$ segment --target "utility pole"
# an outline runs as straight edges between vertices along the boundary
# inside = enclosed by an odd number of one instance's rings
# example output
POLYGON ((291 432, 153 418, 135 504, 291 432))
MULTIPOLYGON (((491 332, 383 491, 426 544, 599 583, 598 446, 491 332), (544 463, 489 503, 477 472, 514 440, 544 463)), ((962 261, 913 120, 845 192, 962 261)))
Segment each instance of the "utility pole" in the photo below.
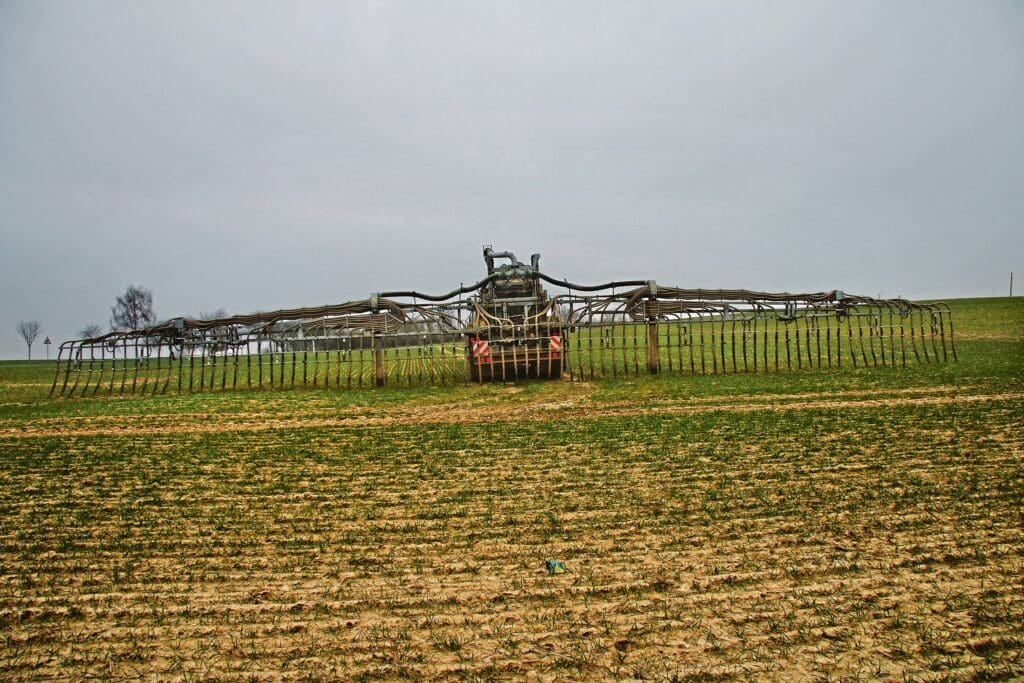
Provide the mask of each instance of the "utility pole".
POLYGON ((1010 277, 1009 295, 1012 299, 1013 293, 1013 273, 1011 270, 1010 277))

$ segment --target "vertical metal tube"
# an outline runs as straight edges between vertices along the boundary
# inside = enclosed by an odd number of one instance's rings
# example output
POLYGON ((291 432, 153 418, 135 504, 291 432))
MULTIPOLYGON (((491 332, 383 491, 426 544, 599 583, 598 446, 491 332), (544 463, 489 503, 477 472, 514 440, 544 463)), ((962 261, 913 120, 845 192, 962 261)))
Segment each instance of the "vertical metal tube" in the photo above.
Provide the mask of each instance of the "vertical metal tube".
POLYGON ((804 330, 804 346, 805 354, 804 359, 806 360, 808 368, 814 368, 814 357, 812 340, 815 321, 812 313, 805 310, 805 317, 803 318, 804 330))
POLYGON ((177 366, 178 366, 177 381, 177 393, 182 393, 183 385, 183 380, 185 347, 185 343, 183 338, 178 355, 177 366))
MULTIPOLYGON (((439 375, 443 384, 443 375, 440 373, 443 372, 443 364, 440 366, 436 366, 437 360, 436 356, 438 351, 444 347, 432 344, 424 350, 427 355, 429 380, 429 381, 432 386, 435 382, 435 374, 439 375)), ((431 339, 428 336, 428 341, 431 339)))
MULTIPOLYGON (((744 317, 741 327, 742 341, 742 352, 744 364, 744 373, 749 373, 750 370, 748 361, 747 350, 747 340, 749 328, 751 321, 744 317)), ((755 372, 756 370, 756 333, 755 331, 754 344, 754 352, 755 372)))
POLYGON ((361 363, 362 365, 361 346, 363 342, 361 336, 359 337, 360 365, 357 367, 355 363, 355 357, 357 349, 353 346, 353 338, 350 331, 350 335, 347 340, 347 347, 345 354, 347 369, 347 382, 346 386, 351 389, 353 385, 353 376, 355 379, 355 386, 360 387, 361 385, 360 380, 362 372, 361 363))
POLYGON ((287 358, 288 354, 286 348, 284 340, 282 339, 278 341, 277 347, 279 355, 278 362, 278 389, 286 389, 286 372, 287 358))
MULTIPOLYGON (((800 333, 800 318, 794 319, 794 330, 796 354, 798 365, 798 369, 802 369, 802 353, 800 333)), ((787 345, 788 347, 788 340, 787 345)))
POLYGON ((869 305, 868 308, 868 334, 869 347, 872 359, 872 365, 877 366, 878 364, 878 357, 875 351, 875 332, 876 330, 873 306, 869 305))
POLYGON ((452 383, 455 384, 457 380, 455 374, 455 364, 448 361, 446 350, 446 347, 442 339, 439 349, 440 355, 440 365, 438 369, 438 374, 440 382, 442 386, 447 384, 447 377, 449 369, 449 365, 451 365, 452 379, 452 383))
MULTIPOLYGON (((606 329, 602 326, 602 345, 606 342, 611 348, 611 367, 613 377, 617 377, 617 360, 615 339, 614 334, 615 330, 614 319, 611 327, 606 329), (605 332, 610 332, 611 334, 606 335, 605 332), (605 338, 607 335, 607 341, 605 338)), ((603 373, 604 357, 605 353, 602 353, 602 375, 603 373)))
POLYGON ((769 363, 769 340, 768 333, 769 323, 772 318, 766 315, 761 318, 763 327, 762 338, 762 352, 763 368, 766 373, 770 370, 769 363))
POLYGON ((658 374, 660 369, 660 359, 658 333, 658 322, 656 317, 648 319, 647 326, 648 356, 647 360, 648 372, 653 375, 658 374))
POLYGON ((754 373, 759 372, 759 360, 758 356, 759 352, 758 341, 758 321, 760 318, 760 310, 755 308, 752 313, 750 324, 752 332, 752 346, 753 368, 754 373))
MULTIPOLYGON (((814 317, 812 318, 815 335, 815 343, 817 363, 817 367, 820 369, 822 365, 821 358, 821 347, 820 322, 817 309, 815 309, 814 317)), ((831 363, 829 359, 829 367, 831 363)))
POLYGON ((712 368, 713 374, 718 374, 717 342, 715 331, 715 326, 717 319, 714 313, 711 313, 710 330, 710 346, 712 358, 712 368))
POLYGON ((842 367, 842 319, 837 316, 835 317, 836 325, 836 361, 837 367, 842 367))
POLYGON ((173 343, 172 341, 168 341, 167 373, 163 380, 163 383, 160 389, 160 394, 165 394, 170 384, 173 374, 173 369, 175 362, 175 357, 173 343))
POLYGON ((61 364, 61 360, 66 350, 67 356, 64 360, 64 377, 59 395, 64 395, 69 380, 73 362, 75 345, 74 344, 68 345, 65 341, 59 348, 57 363, 57 371, 55 375, 54 384, 51 388, 50 397, 54 393, 61 364))
POLYGON ((905 317, 900 310, 899 326, 901 359, 902 365, 905 368, 907 359, 905 345, 905 317))
POLYGON ((910 340, 915 359, 918 364, 920 364, 921 360, 917 347, 914 319, 914 309, 910 309, 907 314, 907 318, 909 318, 909 322, 910 340))
POLYGON ((877 317, 872 318, 873 321, 877 321, 877 325, 875 327, 875 336, 878 340, 882 366, 886 366, 886 357, 884 341, 884 331, 883 308, 879 304, 877 317))
MULTIPOLYGON (((206 346, 205 332, 204 332, 199 346, 200 352, 200 365, 199 388, 200 393, 205 392, 205 378, 206 356, 207 351, 206 346)), ((194 352, 190 358, 190 367, 193 371, 192 374, 194 374, 194 352)), ((189 387, 191 392, 193 380, 190 375, 189 387)))
POLYGON ((676 333, 675 345, 676 359, 676 368, 679 375, 685 374, 685 358, 686 336, 687 332, 685 324, 682 317, 683 313, 681 311, 671 319, 671 327, 675 329, 676 333))
POLYGON ((47 397, 51 399, 56 389, 61 368, 61 359, 64 350, 64 346, 62 343, 58 348, 58 355, 55 360, 54 373, 53 379, 50 390, 47 397))
MULTIPOLYGON (((729 312, 730 319, 730 351, 733 369, 734 374, 738 372, 738 368, 736 352, 737 344, 736 345, 735 332, 736 323, 735 316, 735 312, 729 312)), ((723 345, 724 343, 724 337, 725 317, 723 312, 723 345)), ((723 357, 724 355, 724 347, 723 349, 723 357)))
POLYGON ((139 355, 140 353, 139 339, 137 336, 133 338, 133 349, 135 357, 133 364, 134 371, 132 377, 132 383, 130 393, 135 394, 138 388, 139 376, 141 371, 143 374, 142 394, 145 392, 145 380, 147 376, 149 364, 148 352, 141 360, 139 355))
MULTIPOLYGON (((773 333, 774 339, 774 364, 776 373, 778 372, 780 367, 779 356, 779 321, 777 315, 774 318, 774 329, 773 333)), ((787 342, 787 364, 788 362, 788 340, 787 342)))
POLYGON ((726 314, 724 310, 718 312, 718 322, 720 323, 719 340, 721 356, 721 371, 723 374, 727 373, 726 340, 725 338, 726 320, 726 314))
POLYGON ((931 364, 931 360, 929 356, 927 344, 927 339, 924 326, 924 314, 925 308, 919 308, 920 328, 920 336, 922 349, 924 353, 925 359, 927 364, 931 364))
POLYGON ((385 363, 385 354, 383 344, 383 338, 381 333, 374 332, 372 339, 373 349, 373 358, 375 374, 375 385, 382 388, 385 384, 385 374, 386 370, 385 363))
MULTIPOLYGON (((225 390, 228 375, 229 355, 234 355, 230 353, 232 349, 226 343, 222 352, 223 360, 221 383, 221 390, 225 390)), ((234 388, 234 381, 232 384, 232 388, 234 388)))
MULTIPOLYGON (((590 380, 593 381, 595 376, 594 356, 593 337, 594 330, 593 323, 593 314, 592 310, 588 314, 588 326, 586 326, 588 343, 588 356, 590 380)), ((598 343, 599 351, 601 347, 601 340, 599 336, 598 343)))
POLYGON ((694 350, 693 329, 692 316, 688 311, 687 316, 687 328, 686 332, 688 341, 689 351, 689 357, 691 374, 696 375, 696 367, 694 359, 694 350))
POLYGON ((890 355, 891 365, 895 367, 897 361, 896 358, 896 337, 893 316, 893 307, 890 303, 887 307, 889 334, 890 355))
POLYGON ((209 373, 209 381, 208 392, 214 392, 216 388, 216 383, 218 372, 218 365, 217 346, 216 341, 207 338, 205 351, 207 360, 206 364, 210 368, 209 373))
MULTIPOLYGON (((630 324, 632 332, 632 338, 633 344, 632 351, 634 375, 638 377, 640 364, 639 361, 639 352, 638 325, 635 321, 630 324)), ((624 349, 628 344, 628 338, 624 342, 624 349)), ((624 374, 628 374, 628 367, 624 369, 624 374)))
MULTIPOLYGON (((123 355, 122 378, 119 391, 123 396, 128 376, 128 339, 126 335, 123 339, 123 355)), ((137 346, 137 337, 135 343, 137 346)))
POLYGON ((851 356, 852 365, 855 369, 857 366, 856 354, 853 341, 852 321, 853 315, 848 311, 846 316, 847 324, 847 331, 848 345, 851 356))
POLYGON ((677 332, 677 363, 679 374, 684 374, 684 354, 685 336, 687 332, 686 326, 683 321, 681 316, 672 322, 677 332))
MULTIPOLYGON (((586 330, 589 339, 590 333, 591 331, 589 327, 585 328, 581 326, 577 326, 572 330, 576 341, 577 355, 577 365, 578 377, 581 381, 584 380, 583 351, 583 331, 586 330)), ((592 358, 591 360, 591 369, 592 367, 592 358)))
POLYGON ((700 356, 701 373, 702 375, 706 374, 705 346, 704 329, 704 315, 702 311, 698 316, 700 356))
MULTIPOLYGON (((73 396, 78 386, 82 371, 82 363, 84 363, 84 347, 80 345, 78 347, 72 346, 68 360, 70 364, 74 360, 78 360, 78 365, 74 383, 69 392, 69 396, 73 396)), ((90 354, 88 377, 91 378, 93 365, 94 347, 91 343, 89 346, 90 354)), ((88 378, 82 390, 83 396, 88 387, 88 378)))
MULTIPOLYGON (((103 382, 103 375, 106 358, 106 344, 101 343, 100 349, 101 353, 100 365, 98 369, 99 373, 96 379, 96 383, 93 389, 93 396, 96 396, 100 387, 103 382)), ((88 386, 88 377, 87 379, 86 389, 88 386)), ((90 376, 92 369, 90 365, 90 376)))
POLYGON ((364 331, 360 333, 358 349, 359 353, 359 358, 358 363, 355 367, 357 373, 356 378, 358 386, 362 387, 364 381, 368 388, 374 386, 376 372, 375 367, 375 362, 373 333, 364 331))
POLYGON ((335 380, 336 378, 335 386, 341 389, 342 365, 343 354, 342 347, 343 341, 340 330, 339 330, 336 338, 337 348, 335 355, 335 380))
POLYGON ((866 350, 864 344, 863 326, 864 320, 864 315, 858 310, 857 320, 858 322, 858 337, 861 353, 862 360, 865 367, 869 366, 866 350))
POLYGON ((257 361, 258 386, 259 390, 263 388, 264 379, 263 358, 263 348, 262 335, 257 335, 256 341, 257 347, 256 359, 257 361))
MULTIPOLYGON (((312 385, 314 388, 318 387, 319 382, 320 360, 320 355, 321 351, 316 347, 314 339, 313 356, 313 362, 312 385)), ((328 378, 325 378, 325 388, 327 388, 329 384, 329 349, 326 342, 326 332, 322 336, 324 337, 322 346, 327 347, 327 356, 326 360, 328 373, 328 378)))
MULTIPOLYGON (((83 397, 88 389, 91 381, 95 363, 95 344, 90 344, 90 357, 89 372, 82 390, 83 397)), ((93 388, 92 396, 96 396, 100 385, 102 381, 105 358, 105 344, 101 343, 100 347, 101 355, 99 370, 99 375, 93 388)))
POLYGON ((954 338, 954 334, 953 319, 951 309, 948 313, 948 320, 949 332, 950 348, 953 358, 954 362, 958 362, 957 354, 955 344, 954 338))
MULTIPOLYGON (((111 344, 111 382, 102 381, 106 386, 106 395, 110 396, 114 394, 114 383, 117 379, 118 371, 118 341, 116 338, 111 344)), ((99 365, 100 375, 96 379, 96 391, 99 391, 99 382, 103 379, 102 370, 102 364, 99 365)), ((101 358, 105 361, 106 349, 104 345, 101 349, 101 358)), ((924 339, 925 331, 925 324, 922 320, 921 329, 922 339, 924 339)), ((925 342, 922 340, 921 346, 925 347, 925 342)), ((925 352, 927 356, 928 351, 926 348, 925 352)))
POLYGON ((89 381, 93 373, 93 368, 95 360, 95 346, 89 343, 88 348, 89 352, 88 369, 86 371, 86 364, 85 355, 86 345, 80 345, 76 348, 72 347, 73 351, 68 361, 74 359, 76 363, 74 378, 72 385, 68 391, 68 396, 74 396, 78 389, 84 375, 86 380, 82 385, 80 392, 80 396, 84 397, 89 387, 89 381))
MULTIPOLYGON (((830 318, 825 318, 826 332, 826 348, 827 364, 828 368, 832 368, 832 358, 831 349, 832 345, 831 322, 830 318)), ((819 347, 819 353, 820 351, 820 345, 819 347)), ((820 364, 820 358, 819 360, 819 366, 820 364)))
POLYGON ((158 340, 156 346, 156 371, 153 383, 153 389, 151 393, 154 397, 157 393, 159 388, 162 375, 162 340, 158 340))
MULTIPOLYGON (((511 344, 512 356, 512 366, 511 370, 512 380, 514 383, 518 383, 519 375, 518 368, 519 362, 516 345, 514 342, 514 332, 513 335, 513 343, 511 344)), ((503 356, 503 367, 505 367, 504 358, 504 353, 503 356)))
MULTIPOLYGON (((346 341, 347 341, 348 348, 345 352, 345 357, 347 361, 347 372, 346 387, 350 389, 352 388, 353 369, 353 362, 352 353, 353 355, 351 332, 350 334, 346 341)), ((340 367, 340 360, 339 365, 340 367)))
MULTIPOLYGON (((787 371, 792 369, 791 361, 790 340, 790 336, 789 323, 790 322, 786 321, 784 331, 785 329, 785 341, 786 355, 787 371)), ((799 342, 797 345, 798 353, 799 351, 799 342)))
MULTIPOLYGON (((410 346, 406 346, 405 349, 406 362, 407 380, 408 386, 413 386, 413 365, 412 350, 410 346)), ((396 350, 396 355, 399 355, 400 350, 396 350)))
POLYGON ((559 339, 563 342, 561 351, 557 352, 552 348, 551 340, 554 336, 552 333, 552 326, 550 320, 545 320, 544 334, 545 340, 543 346, 545 350, 547 368, 546 377, 550 378, 554 377, 554 369, 556 362, 560 370, 559 375, 560 377, 565 366, 564 360, 564 356, 568 351, 564 343, 564 337, 559 333, 559 339))

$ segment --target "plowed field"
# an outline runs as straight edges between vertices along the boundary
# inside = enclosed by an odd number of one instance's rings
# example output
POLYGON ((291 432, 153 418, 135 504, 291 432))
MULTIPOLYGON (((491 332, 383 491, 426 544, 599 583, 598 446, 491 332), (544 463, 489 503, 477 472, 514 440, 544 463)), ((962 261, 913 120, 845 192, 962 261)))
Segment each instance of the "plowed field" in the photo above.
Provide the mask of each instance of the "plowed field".
POLYGON ((346 393, 298 391, 111 399, 45 400, 49 366, 0 365, 0 676, 7 678, 133 678, 199 680, 439 678, 466 679, 835 679, 985 680, 1024 677, 1024 306, 1004 300, 992 315, 978 301, 958 304, 969 321, 957 365, 733 376, 346 393), (566 573, 548 575, 547 559, 564 561, 566 573))

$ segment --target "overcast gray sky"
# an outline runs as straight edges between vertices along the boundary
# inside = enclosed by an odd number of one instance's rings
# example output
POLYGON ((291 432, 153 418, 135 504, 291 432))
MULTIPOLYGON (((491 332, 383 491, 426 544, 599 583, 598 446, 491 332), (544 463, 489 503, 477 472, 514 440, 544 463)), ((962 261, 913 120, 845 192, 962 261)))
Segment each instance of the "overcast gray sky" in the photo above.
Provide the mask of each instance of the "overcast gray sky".
POLYGON ((112 299, 131 282, 151 288, 159 318, 222 307, 233 313, 340 302, 397 287, 442 292, 482 276, 481 244, 542 256, 543 271, 582 282, 651 277, 666 285, 854 292, 916 298, 1005 295, 1011 269, 1024 281, 1024 7, 1022 2, 433 2, 60 2, 0 0, 0 358, 24 357, 16 320, 37 317, 55 343, 71 337, 86 323, 108 324, 112 299))

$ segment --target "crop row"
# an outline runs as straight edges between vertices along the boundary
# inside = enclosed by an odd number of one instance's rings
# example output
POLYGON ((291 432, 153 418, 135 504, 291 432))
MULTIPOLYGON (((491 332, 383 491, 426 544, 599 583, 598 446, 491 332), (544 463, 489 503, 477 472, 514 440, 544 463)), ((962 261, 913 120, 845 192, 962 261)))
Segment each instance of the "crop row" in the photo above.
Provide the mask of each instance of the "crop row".
POLYGON ((616 418, 239 432, 4 438, 0 468, 0 613, 6 632, 0 667, 6 676, 344 677, 414 676, 493 677, 537 671, 556 677, 773 677, 899 676, 910 673, 971 677, 1020 675, 1024 616, 1024 429, 1024 401, 1012 399, 987 403, 680 415, 637 414, 616 418), (546 558, 565 560, 570 572, 549 577, 543 569, 546 558))

